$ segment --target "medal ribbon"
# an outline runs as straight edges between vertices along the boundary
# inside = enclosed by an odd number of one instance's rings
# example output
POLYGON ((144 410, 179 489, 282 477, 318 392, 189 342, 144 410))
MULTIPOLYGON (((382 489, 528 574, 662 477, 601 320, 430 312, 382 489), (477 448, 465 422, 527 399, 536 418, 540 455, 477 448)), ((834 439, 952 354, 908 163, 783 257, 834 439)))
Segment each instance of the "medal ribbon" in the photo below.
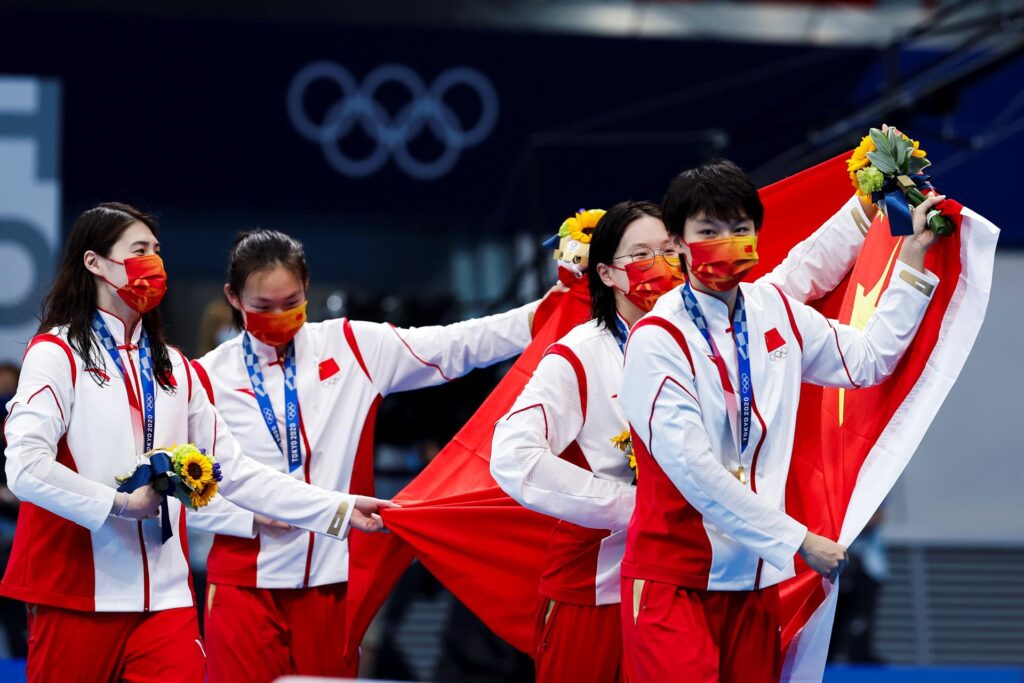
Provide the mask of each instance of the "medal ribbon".
POLYGON ((276 415, 265 387, 262 372, 260 368, 258 356, 254 353, 248 331, 242 338, 245 362, 251 385, 261 412, 268 429, 282 454, 287 456, 290 473, 302 466, 299 418, 299 408, 296 379, 296 367, 294 341, 287 343, 284 360, 285 417, 287 444, 282 441, 276 415))
MULTIPOLYGON (((121 359, 116 343, 98 310, 94 315, 92 327, 113 362, 120 372, 126 388, 129 402, 134 414, 141 413, 143 438, 143 452, 148 453, 154 449, 155 427, 155 383, 151 347, 144 326, 141 330, 138 344, 142 398, 141 407, 128 378, 125 367, 121 359)), ((158 473, 155 464, 139 466, 132 478, 118 487, 118 491, 129 493, 144 485, 152 483, 152 477, 158 473)), ((167 498, 165 493, 161 506, 161 537, 164 544, 173 535, 167 498)), ((166 472, 170 468, 168 464, 161 472, 166 472)), ((131 345, 125 352, 130 353, 131 345)))
POLYGON ((738 428, 740 438, 738 448, 740 456, 746 449, 750 438, 753 397, 745 306, 742 291, 738 291, 732 319, 732 331, 737 351, 738 363, 738 378, 740 386, 738 405, 736 392, 732 385, 723 356, 719 351, 710 332, 706 319, 688 281, 681 289, 684 305, 692 320, 707 342, 712 352, 712 359, 718 370, 724 394, 731 427, 734 434, 738 428))

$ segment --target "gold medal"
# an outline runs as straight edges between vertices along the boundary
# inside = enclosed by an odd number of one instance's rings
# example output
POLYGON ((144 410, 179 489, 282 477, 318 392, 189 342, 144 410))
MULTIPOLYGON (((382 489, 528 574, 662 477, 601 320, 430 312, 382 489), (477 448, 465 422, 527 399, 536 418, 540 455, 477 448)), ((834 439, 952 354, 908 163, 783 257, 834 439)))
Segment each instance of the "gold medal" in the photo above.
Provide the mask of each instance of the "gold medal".
POLYGON ((740 483, 745 485, 747 482, 747 475, 745 470, 743 466, 739 466, 737 470, 734 472, 734 476, 738 479, 740 483))

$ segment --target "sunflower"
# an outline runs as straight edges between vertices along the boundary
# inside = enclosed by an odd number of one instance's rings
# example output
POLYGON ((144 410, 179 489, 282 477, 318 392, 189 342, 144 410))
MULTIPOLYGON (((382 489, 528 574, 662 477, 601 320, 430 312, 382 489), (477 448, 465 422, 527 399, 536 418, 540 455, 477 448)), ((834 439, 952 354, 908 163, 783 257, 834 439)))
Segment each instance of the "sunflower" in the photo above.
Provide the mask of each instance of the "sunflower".
POLYGON ((626 453, 631 446, 631 434, 629 430, 626 430, 612 438, 611 441, 617 448, 626 453))
POLYGON ((867 153, 877 151, 874 143, 869 136, 864 136, 847 163, 848 172, 852 173, 870 164, 870 160, 866 157, 867 153))
POLYGON ((190 498, 193 508, 198 509, 204 507, 209 504, 212 499, 216 496, 218 488, 216 482, 212 481, 196 491, 190 492, 190 498))
POLYGON ((591 243, 592 235, 601 217, 605 214, 605 210, 597 209, 586 210, 580 209, 575 216, 566 219, 560 227, 558 234, 561 237, 569 237, 582 243, 587 244, 591 243))
POLYGON ((196 451, 188 453, 182 456, 180 460, 180 468, 179 472, 182 479, 191 489, 200 489, 213 481, 214 476, 212 463, 208 457, 196 451))
POLYGON ((915 140, 911 140, 906 136, 904 134, 904 138, 910 140, 913 144, 913 151, 911 154, 911 156, 919 158, 925 158, 926 154, 925 150, 920 149, 920 142, 915 140))

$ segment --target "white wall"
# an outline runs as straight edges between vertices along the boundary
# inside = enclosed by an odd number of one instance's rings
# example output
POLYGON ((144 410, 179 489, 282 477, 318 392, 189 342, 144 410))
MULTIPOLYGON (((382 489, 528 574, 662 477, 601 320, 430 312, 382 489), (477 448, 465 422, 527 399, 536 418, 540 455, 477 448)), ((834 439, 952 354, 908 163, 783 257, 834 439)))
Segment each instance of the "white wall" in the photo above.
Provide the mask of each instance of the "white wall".
POLYGON ((936 543, 974 543, 1024 546, 1024 405, 1020 398, 1024 390, 1024 253, 1004 251, 997 254, 989 309, 976 345, 959 379, 887 503, 885 533, 890 539, 936 543))

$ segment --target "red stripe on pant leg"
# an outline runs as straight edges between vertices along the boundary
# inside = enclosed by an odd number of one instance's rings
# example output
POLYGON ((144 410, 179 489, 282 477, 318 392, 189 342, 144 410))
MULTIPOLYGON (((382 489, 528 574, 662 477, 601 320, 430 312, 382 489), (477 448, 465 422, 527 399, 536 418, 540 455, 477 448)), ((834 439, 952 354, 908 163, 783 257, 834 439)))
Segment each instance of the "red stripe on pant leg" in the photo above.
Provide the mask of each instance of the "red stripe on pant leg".
POLYGON ((333 642, 344 642, 346 638, 347 583, 337 583, 288 592, 280 601, 291 635, 290 651, 296 674, 301 675, 354 678, 358 675, 359 653, 349 657, 344 656, 343 648, 325 646, 324 637, 328 633, 333 642))
POLYGON ((212 597, 205 622, 205 643, 208 660, 208 683, 269 683, 278 677, 293 673, 290 659, 288 626, 277 604, 275 593, 287 594, 287 589, 276 590, 249 588, 228 585, 210 584, 207 589, 212 597))
POLYGON ((545 624, 542 618, 548 609, 545 601, 541 617, 540 635, 535 661, 537 683, 560 683, 566 681, 586 681, 590 683, 619 683, 622 679, 622 635, 620 605, 616 604, 598 606, 558 603, 545 624))

